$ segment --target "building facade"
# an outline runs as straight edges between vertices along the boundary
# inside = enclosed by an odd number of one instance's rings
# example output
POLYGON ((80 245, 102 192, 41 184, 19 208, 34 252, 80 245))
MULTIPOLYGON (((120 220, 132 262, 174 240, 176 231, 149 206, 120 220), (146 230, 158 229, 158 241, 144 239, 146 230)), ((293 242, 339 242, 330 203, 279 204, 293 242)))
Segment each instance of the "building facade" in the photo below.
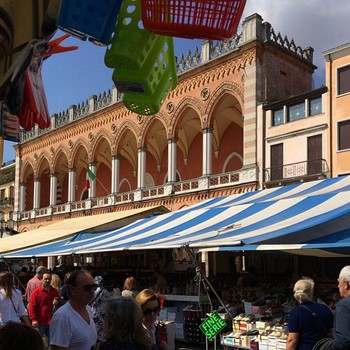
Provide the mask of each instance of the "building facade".
POLYGON ((13 213, 14 209, 15 177, 15 165, 14 161, 3 163, 0 170, 0 238, 13 233, 13 213))
POLYGON ((350 101, 350 43, 348 43, 324 52, 326 66, 326 84, 329 88, 327 103, 327 114, 330 120, 330 143, 331 165, 331 177, 350 174, 350 113, 349 109, 350 101))
MULTIPOLYGON (((264 172, 264 156, 261 149, 261 124, 259 113, 260 106, 269 102, 285 99, 293 95, 299 95, 311 90, 312 77, 315 67, 312 62, 313 48, 303 49, 287 38, 275 33, 270 24, 265 22, 257 13, 244 19, 242 34, 228 41, 215 43, 204 40, 200 49, 178 61, 179 82, 177 87, 169 93, 159 113, 151 117, 140 116, 130 112, 123 106, 122 97, 115 89, 70 108, 65 112, 53 116, 50 129, 42 130, 38 128, 22 133, 20 142, 16 147, 16 169, 14 221, 19 232, 27 231, 65 218, 96 214, 144 206, 163 205, 172 211, 208 198, 260 189, 264 172), (86 190, 87 167, 97 176, 86 190)), ((322 90, 316 98, 324 96, 322 90)))

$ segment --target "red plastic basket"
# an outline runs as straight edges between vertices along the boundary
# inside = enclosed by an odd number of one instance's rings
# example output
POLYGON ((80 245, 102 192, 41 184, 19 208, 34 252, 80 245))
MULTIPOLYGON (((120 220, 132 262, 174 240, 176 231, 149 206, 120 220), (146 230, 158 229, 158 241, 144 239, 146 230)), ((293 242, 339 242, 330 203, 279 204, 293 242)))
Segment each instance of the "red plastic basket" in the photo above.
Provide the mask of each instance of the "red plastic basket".
POLYGON ((152 32, 163 35, 188 38, 198 38, 222 40, 233 37, 237 30, 246 2, 246 0, 142 0, 142 19, 145 28, 152 32))

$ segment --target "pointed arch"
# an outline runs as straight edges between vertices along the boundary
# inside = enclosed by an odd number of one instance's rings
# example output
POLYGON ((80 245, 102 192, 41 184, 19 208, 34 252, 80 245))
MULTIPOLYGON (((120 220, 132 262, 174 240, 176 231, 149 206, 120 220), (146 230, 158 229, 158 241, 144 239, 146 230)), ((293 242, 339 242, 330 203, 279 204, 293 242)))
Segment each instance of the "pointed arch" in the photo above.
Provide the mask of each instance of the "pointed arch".
POLYGON ((84 149, 87 155, 87 159, 85 161, 87 165, 91 160, 89 156, 90 152, 90 146, 87 141, 82 138, 79 138, 72 148, 71 157, 69 167, 73 167, 76 159, 77 152, 82 148, 84 149))
POLYGON ((52 160, 52 169, 55 173, 57 170, 59 159, 61 159, 63 155, 67 160, 67 166, 68 168, 69 160, 69 151, 65 146, 61 145, 60 145, 55 152, 55 153, 52 160))
MULTIPOLYGON (((231 95, 233 99, 237 102, 234 107, 242 113, 244 104, 244 94, 243 87, 233 82, 224 82, 213 91, 206 106, 205 114, 208 116, 208 127, 212 126, 213 119, 215 116, 215 111, 225 95, 231 95)), ((238 125, 242 125, 242 122, 239 122, 238 125)))
POLYGON ((107 130, 103 129, 100 129, 94 138, 94 140, 91 146, 91 157, 94 161, 96 158, 96 153, 98 149, 98 146, 101 142, 103 140, 108 144, 109 148, 109 153, 111 156, 113 140, 112 139, 110 136, 110 134, 107 130))
POLYGON ((40 177, 42 175, 43 171, 48 171, 49 175, 52 171, 52 170, 50 166, 50 156, 47 152, 43 152, 38 159, 36 164, 35 175, 36 177, 40 177), (47 164, 46 168, 45 166, 45 161, 47 164))
POLYGON ((35 159, 27 159, 23 164, 21 172, 20 181, 22 183, 24 183, 27 177, 31 174, 34 176, 34 166, 32 162, 35 159))
POLYGON ((136 142, 138 139, 138 126, 133 122, 129 120, 124 122, 120 125, 120 127, 115 136, 114 143, 113 141, 114 146, 113 153, 116 154, 120 145, 122 136, 125 132, 129 131, 130 132, 134 135, 136 142))
POLYGON ((194 110, 199 117, 199 118, 201 122, 201 128, 203 128, 203 122, 201 118, 201 116, 205 116, 205 108, 203 103, 198 99, 191 97, 185 97, 181 102, 176 108, 174 112, 174 114, 170 124, 170 128, 172 128, 168 131, 171 133, 170 137, 175 137, 176 129, 185 111, 190 108, 194 110))

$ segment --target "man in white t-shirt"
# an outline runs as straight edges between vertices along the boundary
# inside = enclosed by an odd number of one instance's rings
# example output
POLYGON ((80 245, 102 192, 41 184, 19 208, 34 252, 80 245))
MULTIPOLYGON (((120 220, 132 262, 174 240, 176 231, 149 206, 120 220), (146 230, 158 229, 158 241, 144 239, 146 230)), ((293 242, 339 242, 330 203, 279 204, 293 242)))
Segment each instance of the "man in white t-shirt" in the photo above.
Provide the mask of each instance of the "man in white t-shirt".
POLYGON ((96 344, 97 334, 92 315, 91 309, 89 305, 93 299, 97 286, 94 282, 93 278, 89 272, 82 270, 78 270, 71 273, 67 283, 70 297, 69 301, 61 307, 55 312, 50 325, 50 340, 51 350, 90 350, 96 344))

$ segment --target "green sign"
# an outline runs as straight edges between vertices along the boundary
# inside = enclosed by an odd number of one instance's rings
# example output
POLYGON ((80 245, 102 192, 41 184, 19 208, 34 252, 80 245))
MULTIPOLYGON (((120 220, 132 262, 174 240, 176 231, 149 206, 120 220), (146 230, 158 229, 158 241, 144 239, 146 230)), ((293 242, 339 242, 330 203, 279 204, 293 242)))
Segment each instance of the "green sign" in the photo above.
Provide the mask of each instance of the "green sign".
POLYGON ((199 326, 201 330, 209 340, 210 340, 222 330, 227 326, 226 322, 219 316, 217 312, 213 312, 215 313, 212 313, 208 319, 207 319, 199 326))

